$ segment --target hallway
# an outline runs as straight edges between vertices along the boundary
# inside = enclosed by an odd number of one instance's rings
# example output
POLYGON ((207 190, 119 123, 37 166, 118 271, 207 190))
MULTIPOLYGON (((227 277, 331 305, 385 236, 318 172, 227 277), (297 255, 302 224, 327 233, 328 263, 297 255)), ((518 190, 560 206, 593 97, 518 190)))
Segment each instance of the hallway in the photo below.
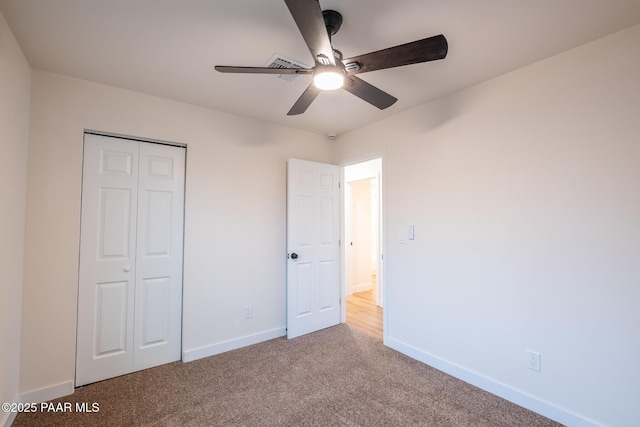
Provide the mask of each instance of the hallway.
POLYGON ((376 305, 375 293, 372 289, 368 291, 354 293, 346 297, 346 321, 348 325, 363 331, 381 340, 383 337, 383 329, 382 325, 383 313, 383 308, 376 305))

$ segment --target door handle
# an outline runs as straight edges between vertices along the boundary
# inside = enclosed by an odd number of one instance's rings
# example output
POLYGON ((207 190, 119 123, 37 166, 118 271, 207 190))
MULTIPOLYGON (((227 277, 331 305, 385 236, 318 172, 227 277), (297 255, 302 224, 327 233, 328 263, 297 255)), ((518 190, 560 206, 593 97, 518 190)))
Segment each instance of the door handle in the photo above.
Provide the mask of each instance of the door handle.
POLYGON ((290 255, 291 259, 295 259, 294 260, 298 258, 298 254, 296 254, 295 252, 290 255))
POLYGON ((123 268, 123 270, 126 274, 127 273, 131 271, 131 267, 129 266, 127 266, 123 268))

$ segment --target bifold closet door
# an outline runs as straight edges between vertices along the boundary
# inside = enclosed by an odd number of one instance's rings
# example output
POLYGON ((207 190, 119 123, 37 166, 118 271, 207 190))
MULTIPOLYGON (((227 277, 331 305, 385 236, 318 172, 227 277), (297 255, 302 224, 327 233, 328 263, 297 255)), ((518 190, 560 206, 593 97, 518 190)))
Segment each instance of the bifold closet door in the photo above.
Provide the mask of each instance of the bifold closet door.
POLYGON ((185 148, 85 133, 83 175, 78 310, 76 386, 90 383, 181 359, 182 275, 185 148))

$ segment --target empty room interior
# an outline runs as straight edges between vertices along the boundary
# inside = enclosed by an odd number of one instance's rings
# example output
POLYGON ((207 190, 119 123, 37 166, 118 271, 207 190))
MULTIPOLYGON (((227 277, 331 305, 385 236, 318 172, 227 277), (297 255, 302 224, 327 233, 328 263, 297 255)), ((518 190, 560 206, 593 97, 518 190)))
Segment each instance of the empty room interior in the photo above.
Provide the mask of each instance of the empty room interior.
POLYGON ((29 406, 75 395, 79 386, 173 362, 189 370, 206 360, 278 341, 292 346, 331 330, 363 332, 379 350, 430 367, 543 417, 568 426, 640 426, 640 3, 636 0, 546 0, 533 2, 402 0, 274 0, 202 1, 0 0, 0 262, 2 274, 0 294, 0 426, 11 426, 29 406), (377 311, 379 326, 353 323, 344 303, 363 294, 377 311), (321 86, 329 73, 341 80, 333 87, 321 86))

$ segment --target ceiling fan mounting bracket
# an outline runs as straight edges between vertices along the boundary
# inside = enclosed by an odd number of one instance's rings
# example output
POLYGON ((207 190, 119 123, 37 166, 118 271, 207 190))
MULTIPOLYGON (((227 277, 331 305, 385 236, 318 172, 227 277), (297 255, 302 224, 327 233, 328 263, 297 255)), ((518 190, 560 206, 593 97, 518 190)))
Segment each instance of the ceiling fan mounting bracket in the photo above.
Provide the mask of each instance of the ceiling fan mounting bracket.
POLYGON ((343 19, 342 15, 338 12, 334 10, 323 10, 322 13, 325 25, 328 33, 330 37, 336 34, 339 30, 342 25, 343 19))

